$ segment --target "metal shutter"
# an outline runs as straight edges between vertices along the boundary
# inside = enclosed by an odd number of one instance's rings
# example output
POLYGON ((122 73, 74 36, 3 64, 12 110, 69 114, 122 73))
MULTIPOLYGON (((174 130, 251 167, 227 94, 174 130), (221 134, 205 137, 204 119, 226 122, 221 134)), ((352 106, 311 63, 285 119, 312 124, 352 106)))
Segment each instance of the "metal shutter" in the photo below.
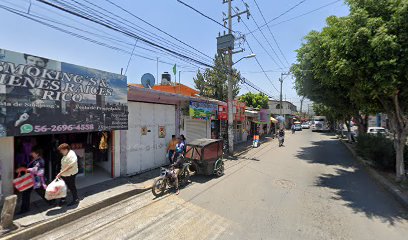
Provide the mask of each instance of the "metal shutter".
POLYGON ((207 138, 207 121, 199 120, 189 119, 185 121, 186 127, 186 136, 187 142, 190 142, 197 139, 203 138, 207 138))

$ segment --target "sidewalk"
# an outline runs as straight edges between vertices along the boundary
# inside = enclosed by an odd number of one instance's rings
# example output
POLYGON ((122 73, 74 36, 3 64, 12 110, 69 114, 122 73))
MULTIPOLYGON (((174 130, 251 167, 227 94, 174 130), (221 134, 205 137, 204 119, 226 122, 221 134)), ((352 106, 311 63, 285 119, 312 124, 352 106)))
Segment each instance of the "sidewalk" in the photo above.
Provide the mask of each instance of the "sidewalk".
POLYGON ((344 145, 351 153, 358 162, 365 167, 365 168, 371 177, 375 179, 383 188, 392 194, 394 198, 398 201, 405 207, 408 209, 408 191, 397 184, 392 180, 388 174, 384 173, 373 168, 371 163, 358 156, 353 145, 343 140, 340 140, 344 145))
MULTIPOLYGON (((18 229, 0 237, 6 239, 29 239, 39 234, 54 228, 68 223, 73 220, 87 215, 102 208, 104 208, 128 198, 141 193, 150 189, 154 180, 159 174, 159 169, 154 169, 147 172, 130 177, 123 177, 110 180, 78 190, 81 201, 77 207, 49 207, 42 201, 38 201, 31 204, 31 211, 25 215, 15 216, 14 222, 18 229)), ((235 149, 235 157, 242 155, 252 149, 252 141, 248 141, 237 145, 235 149)), ((273 140, 267 137, 260 141, 263 143, 273 140)))
POLYGON ((125 177, 109 180, 105 182, 78 190, 81 201, 78 206, 68 207, 55 207, 51 208, 42 201, 38 201, 31 204, 31 211, 25 215, 15 216, 14 224, 19 228, 7 235, 1 236, 5 239, 29 239, 33 236, 69 222, 73 220, 89 214, 95 211, 150 189, 153 183, 154 178, 158 176, 158 169, 153 170, 131 177, 125 177))
MULTIPOLYGON (((233 160, 242 155, 246 153, 253 148, 252 144, 253 142, 252 140, 248 140, 248 141, 243 142, 236 144, 235 143, 234 149, 235 153, 233 158, 228 158, 225 160, 233 160)), ((274 140, 274 138, 272 138, 272 136, 267 135, 269 136, 262 137, 260 140, 260 145, 262 145, 264 143, 266 143, 274 140)))

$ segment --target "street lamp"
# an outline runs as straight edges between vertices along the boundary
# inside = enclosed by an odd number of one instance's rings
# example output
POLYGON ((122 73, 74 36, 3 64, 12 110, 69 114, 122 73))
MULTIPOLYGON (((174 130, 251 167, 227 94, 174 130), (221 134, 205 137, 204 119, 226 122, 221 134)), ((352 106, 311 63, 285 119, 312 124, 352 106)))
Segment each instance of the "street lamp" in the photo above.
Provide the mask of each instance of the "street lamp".
POLYGON ((234 65, 241 61, 241 60, 245 59, 252 58, 256 57, 256 54, 253 53, 249 55, 241 58, 237 61, 234 63, 232 64, 234 65))
POLYGON ((253 53, 247 56, 243 57, 234 63, 232 61, 232 55, 230 52, 230 59, 227 61, 229 62, 227 79, 228 83, 228 146, 229 154, 233 156, 234 140, 234 135, 233 128, 234 130, 233 123, 234 119, 233 110, 233 100, 234 102, 232 90, 233 92, 233 87, 231 79, 232 79, 232 66, 237 63, 244 59, 251 58, 257 56, 253 53))

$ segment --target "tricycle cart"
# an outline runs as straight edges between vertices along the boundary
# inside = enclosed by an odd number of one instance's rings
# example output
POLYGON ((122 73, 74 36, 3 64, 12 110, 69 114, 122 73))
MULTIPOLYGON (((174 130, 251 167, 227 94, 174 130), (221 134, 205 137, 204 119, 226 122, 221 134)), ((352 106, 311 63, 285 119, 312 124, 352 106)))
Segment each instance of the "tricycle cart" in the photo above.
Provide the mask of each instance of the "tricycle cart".
POLYGON ((197 139, 187 144, 185 156, 186 159, 191 161, 190 170, 197 174, 210 175, 215 175, 218 177, 224 174, 223 149, 223 140, 215 139, 197 139))

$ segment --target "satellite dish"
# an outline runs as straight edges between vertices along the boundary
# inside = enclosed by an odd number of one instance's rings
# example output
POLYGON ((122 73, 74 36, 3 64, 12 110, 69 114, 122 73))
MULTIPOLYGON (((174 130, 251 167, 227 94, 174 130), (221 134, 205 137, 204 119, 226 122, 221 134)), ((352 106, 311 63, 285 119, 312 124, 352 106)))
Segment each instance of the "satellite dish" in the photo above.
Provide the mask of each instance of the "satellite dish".
POLYGON ((142 76, 141 81, 141 82, 144 88, 152 88, 155 84, 155 79, 153 75, 149 73, 146 73, 142 76))

